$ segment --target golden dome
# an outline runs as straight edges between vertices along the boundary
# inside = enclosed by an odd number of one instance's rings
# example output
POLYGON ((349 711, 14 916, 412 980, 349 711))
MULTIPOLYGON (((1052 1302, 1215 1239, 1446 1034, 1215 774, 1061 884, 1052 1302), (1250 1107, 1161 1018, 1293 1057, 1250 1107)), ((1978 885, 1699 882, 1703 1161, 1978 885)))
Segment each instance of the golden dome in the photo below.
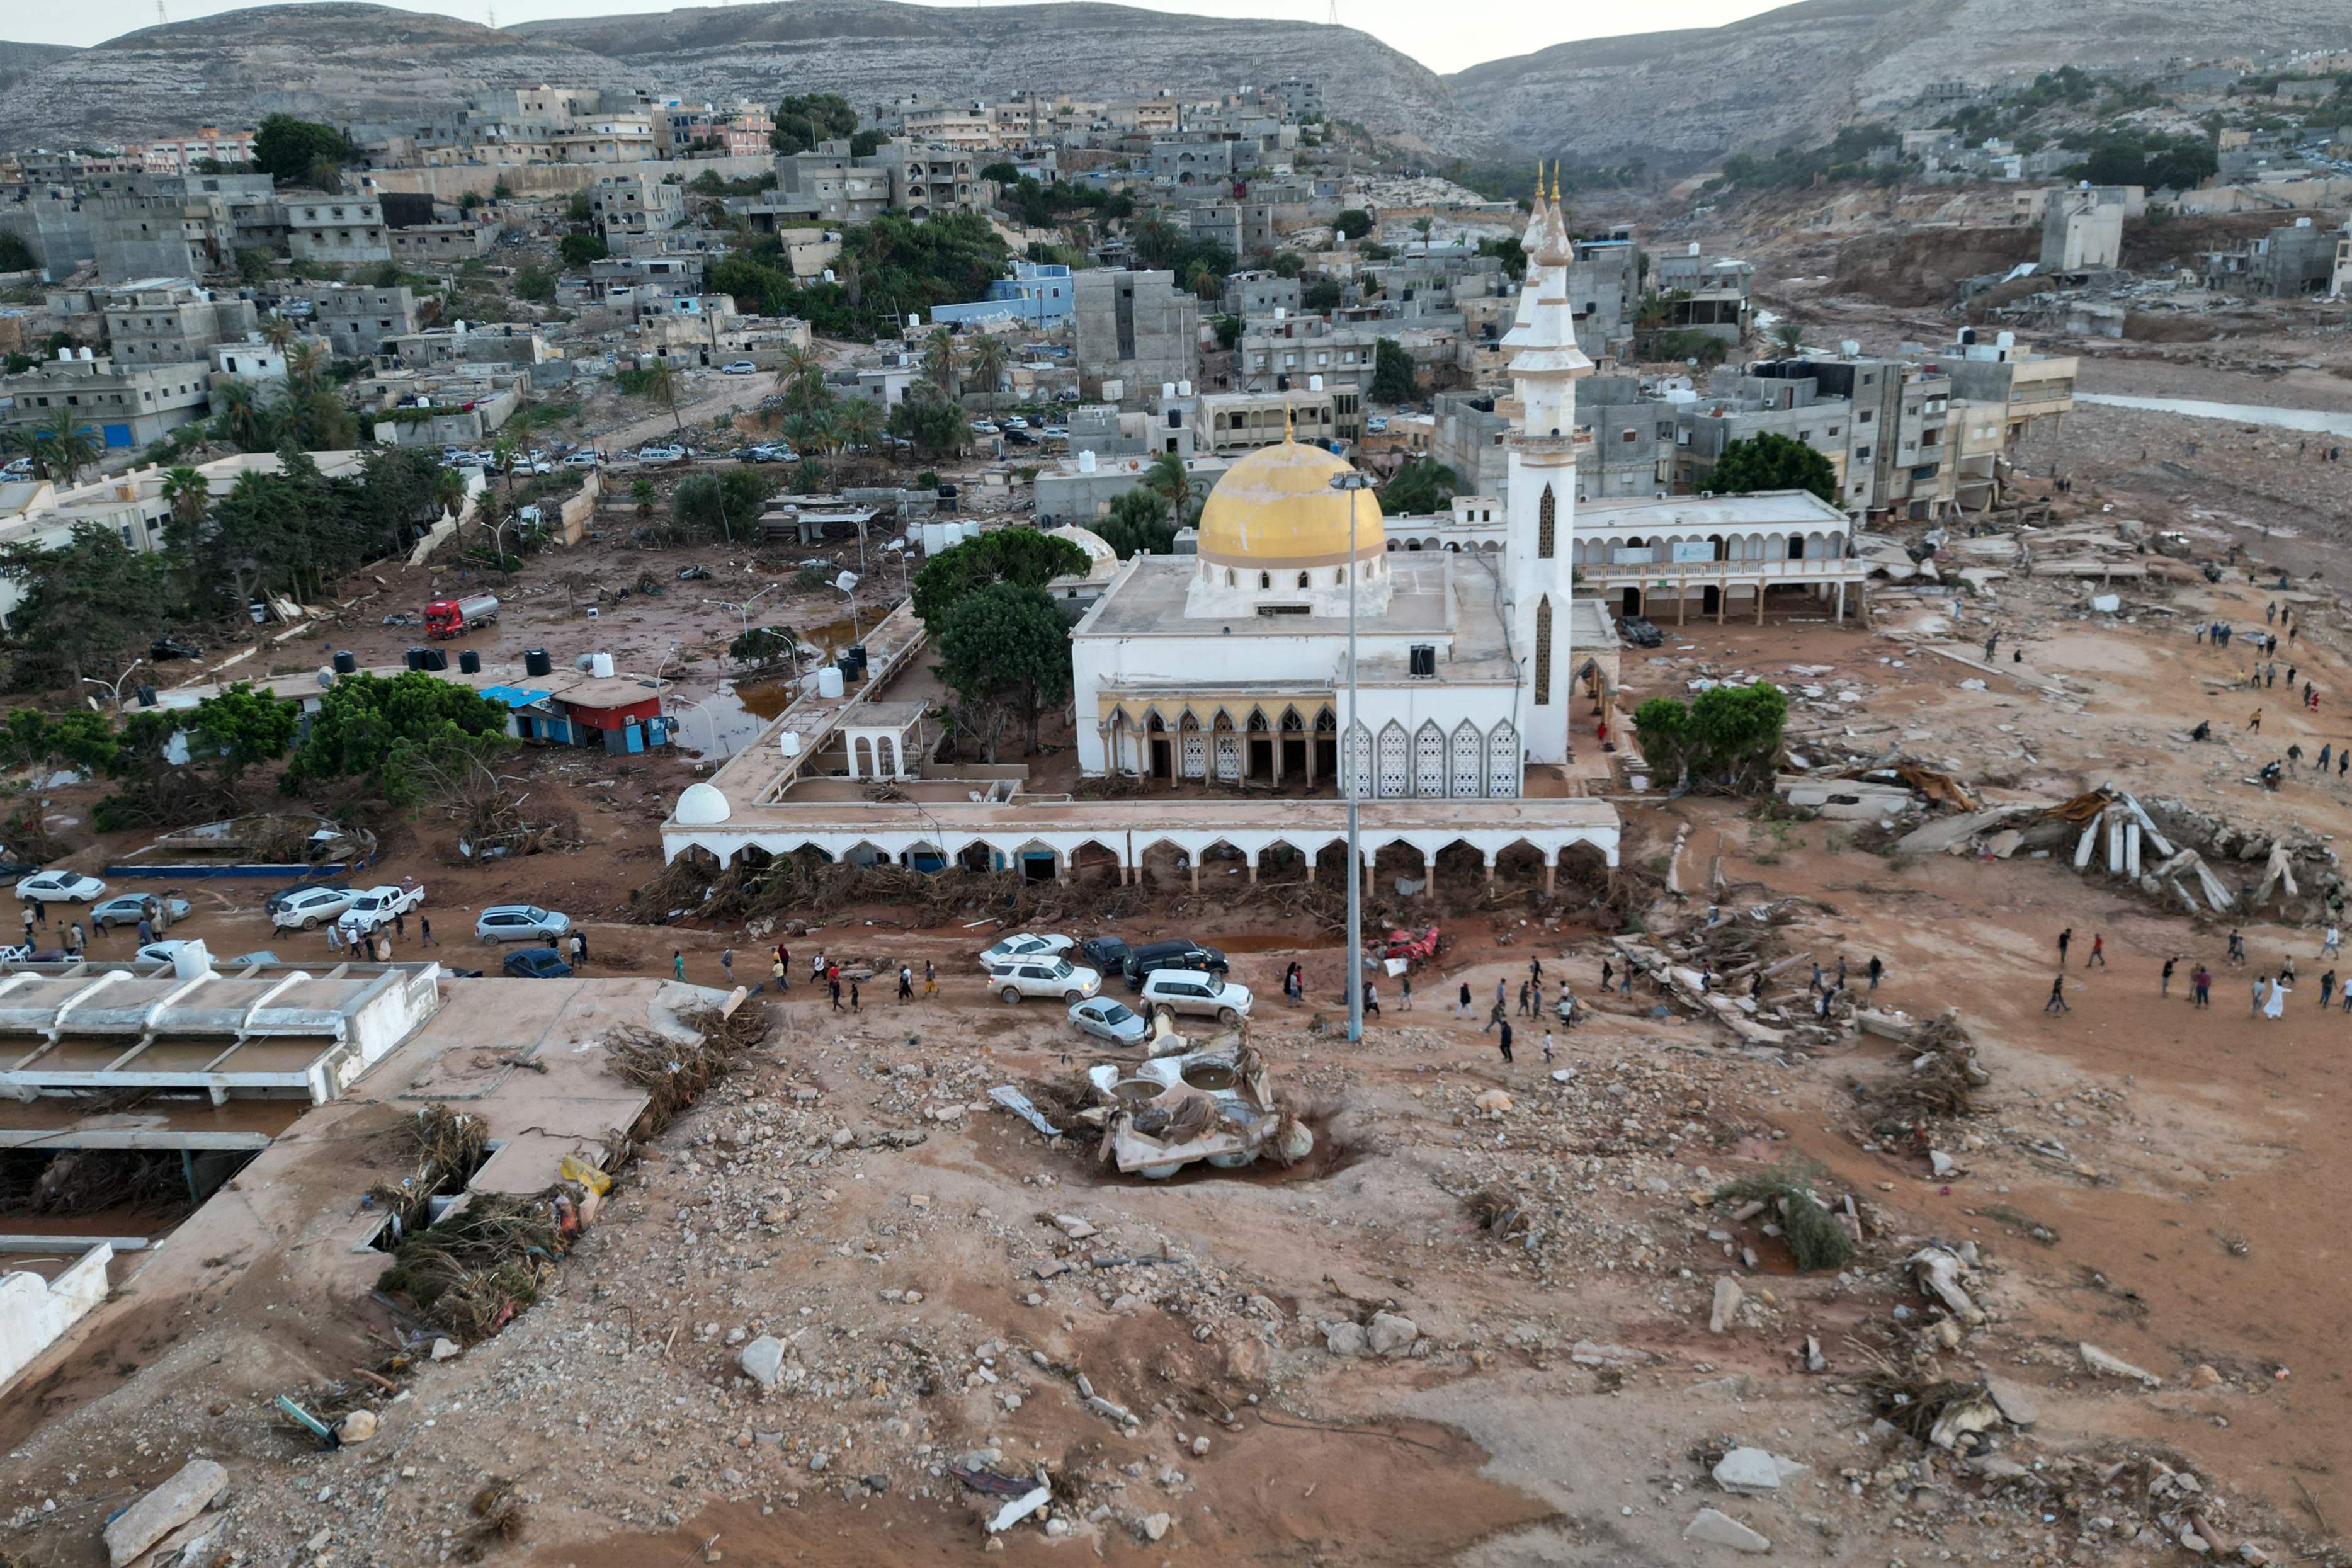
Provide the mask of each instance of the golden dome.
MULTIPOLYGON (((1340 564, 1349 560, 1349 492, 1330 488, 1333 477, 1353 471, 1346 459, 1317 447, 1287 441, 1250 453, 1234 464, 1212 489, 1199 520, 1198 554, 1221 564, 1304 567, 1340 564)), ((1386 548, 1382 512, 1376 496, 1368 490, 1355 496, 1356 558, 1381 556, 1386 548)))

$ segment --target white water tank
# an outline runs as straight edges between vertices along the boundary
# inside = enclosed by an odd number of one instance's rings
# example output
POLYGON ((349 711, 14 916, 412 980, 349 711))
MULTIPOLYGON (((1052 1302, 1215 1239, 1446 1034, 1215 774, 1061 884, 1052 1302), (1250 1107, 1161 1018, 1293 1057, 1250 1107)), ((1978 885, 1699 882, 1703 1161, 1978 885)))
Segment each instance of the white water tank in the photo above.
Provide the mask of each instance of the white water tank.
POLYGON ((612 655, 600 652, 591 656, 590 674, 596 679, 611 679, 614 674, 615 667, 612 655))
POLYGON ((1080 451, 1077 460, 1079 473, 1091 475, 1097 471, 1097 454, 1092 448, 1080 451))
POLYGON ((802 739, 798 731, 788 730, 781 733, 780 745, 782 755, 788 758, 798 756, 802 750, 802 739))
POLYGON ((1163 400, 1173 399, 1177 395, 1177 384, 1173 382, 1163 382, 1161 385, 1160 395, 1163 400))
POLYGON ((212 973, 213 967, 207 948, 201 938, 186 942, 173 952, 173 963, 175 977, 184 980, 193 980, 212 973))
POLYGON ((1176 384, 1178 396, 1183 398, 1191 398, 1193 395, 1193 385, 1188 379, 1176 384))
POLYGON ((845 688, 844 678, 838 667, 829 665, 817 671, 818 685, 817 689, 819 697, 826 699, 838 699, 844 695, 845 688))
POLYGON ((1309 376, 1309 392, 1319 393, 1325 390, 1324 377, 1318 374, 1309 376))

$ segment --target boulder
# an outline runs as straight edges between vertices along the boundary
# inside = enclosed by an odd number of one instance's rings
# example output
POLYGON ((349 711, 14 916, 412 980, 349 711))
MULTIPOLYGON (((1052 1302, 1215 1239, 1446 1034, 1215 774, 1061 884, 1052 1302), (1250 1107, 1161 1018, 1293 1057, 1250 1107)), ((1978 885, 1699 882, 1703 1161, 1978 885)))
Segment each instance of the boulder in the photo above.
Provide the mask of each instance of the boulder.
POLYGON ((1141 1530, 1146 1539, 1156 1543, 1164 1538, 1172 1525, 1172 1517, 1165 1512, 1157 1512, 1144 1518, 1141 1521, 1141 1530))
POLYGON ((765 1388, 774 1388, 781 1379, 785 1355, 785 1346, 774 1336, 763 1335, 743 1346, 738 1356, 738 1363, 743 1373, 765 1388))
POLYGON ((209 1459, 195 1459, 187 1464, 105 1526, 103 1535, 111 1568, 122 1568, 178 1527, 197 1517, 227 1487, 228 1476, 223 1465, 209 1459))
POLYGON ((1781 1483, 1780 1468, 1770 1452, 1759 1448, 1742 1447, 1731 1449, 1714 1468, 1712 1473, 1716 1483, 1725 1491, 1738 1495, 1766 1495, 1778 1492, 1781 1483))
POLYGON ((379 1424, 377 1415, 373 1410, 362 1408, 350 1412, 336 1427, 337 1441, 345 1446, 367 1442, 376 1435, 379 1424))
POLYGON ((1385 1358, 1407 1352, 1420 1335, 1417 1325, 1411 1318, 1383 1311, 1375 1314, 1367 1331, 1367 1342, 1372 1353, 1385 1358))
POLYGON ((1720 1334, 1735 1324, 1738 1309, 1745 1299, 1745 1292, 1735 1279, 1725 1275, 1716 1281, 1708 1331, 1720 1334))
POLYGON ((1370 1340, 1363 1327, 1352 1321, 1341 1321, 1324 1325, 1328 1351, 1332 1355, 1341 1357, 1359 1357, 1366 1353, 1370 1340))
POLYGON ((1713 1509, 1701 1509, 1683 1533, 1683 1540, 1728 1547, 1734 1550, 1752 1553, 1769 1553, 1772 1545, 1768 1538, 1738 1521, 1713 1509))

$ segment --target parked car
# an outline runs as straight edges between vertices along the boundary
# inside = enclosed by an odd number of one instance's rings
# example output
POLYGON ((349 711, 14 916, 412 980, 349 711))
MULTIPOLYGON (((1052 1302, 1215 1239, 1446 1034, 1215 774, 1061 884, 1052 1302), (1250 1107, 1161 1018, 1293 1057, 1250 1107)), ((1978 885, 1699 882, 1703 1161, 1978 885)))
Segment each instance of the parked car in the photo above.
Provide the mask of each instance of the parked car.
POLYGON ((990 966, 987 985, 1010 1005, 1029 997, 1050 997, 1074 1004, 1098 993, 1102 976, 1095 970, 1075 966, 1057 955, 1037 954, 990 966))
POLYGON ((756 373, 758 366, 751 360, 740 360, 726 363, 721 368, 722 374, 730 375, 750 374, 756 373))
POLYGON ((539 947, 520 950, 507 954, 501 965, 501 972, 507 976, 518 978, 562 978, 572 975, 572 968, 552 949, 539 947))
POLYGON ((1385 416, 1375 416, 1366 418, 1365 428, 1368 434, 1385 434, 1389 428, 1389 419, 1385 416))
POLYGON ((1000 423, 1005 430, 1029 430, 1029 425, 1025 417, 1016 415, 1004 417, 1000 423))
POLYGON ((988 420, 978 420, 971 422, 970 427, 973 434, 984 436, 994 436, 1000 434, 998 426, 988 420))
POLYGON ((151 641, 149 658, 151 662, 159 663, 180 659, 194 659, 202 658, 204 650, 200 645, 168 637, 158 637, 151 641))
POLYGON ((531 905, 509 904, 486 907, 476 922, 476 937, 488 946, 513 941, 541 941, 550 936, 561 938, 568 933, 572 924, 567 915, 531 905))
POLYGON ((160 930, 188 917, 193 908, 187 900, 179 899, 161 899, 146 892, 114 896, 95 905, 89 913, 92 926, 102 933, 119 926, 134 927, 143 917, 160 930))
POLYGON ((249 965, 278 965, 284 961, 272 950, 256 950, 223 960, 220 966, 224 968, 239 968, 249 965))
POLYGON ((1150 1034, 1148 1021, 1118 1000, 1099 995, 1073 1004, 1068 1010, 1069 1020, 1082 1032, 1117 1045, 1127 1046, 1141 1043, 1150 1034))
POLYGON ((1070 938, 1056 934, 1017 933, 1006 936, 979 954, 979 965, 984 970, 1000 963, 1028 957, 1046 957, 1066 952, 1074 945, 1070 938))
POLYGON ((1127 956, 1131 950, 1123 938, 1110 934, 1103 934, 1086 940, 1078 944, 1077 952, 1085 962, 1108 974, 1117 973, 1123 973, 1127 956))
POLYGON ((1069 433, 1066 426, 1056 424, 1047 424, 1042 426, 1040 433, 1047 438, 1066 439, 1069 433))
POLYGON ((600 453, 593 449, 583 449, 568 455, 562 461, 565 466, 576 468, 595 468, 604 460, 600 453))
POLYGON ((133 962, 169 964, 175 963, 180 952, 192 945, 202 945, 198 939, 166 939, 142 945, 133 955, 133 962))
POLYGON ((347 936, 371 931, 402 915, 418 909, 425 900, 425 886, 409 880, 401 884, 380 884, 358 894, 338 917, 337 923, 347 936))
POLYGON ((1172 940, 1149 943, 1130 951, 1122 968, 1129 990, 1139 991, 1151 973, 1162 969, 1190 970, 1223 974, 1229 966, 1222 952, 1185 940, 1172 940))
POLYGON ((1664 639, 1662 631, 1645 616, 1622 616, 1618 622, 1618 629, 1622 637, 1636 647, 1650 648, 1661 647, 1664 639))
POLYGON ((64 869, 54 869, 25 878, 16 884, 16 893, 20 900, 50 903, 96 902, 104 894, 107 884, 100 879, 64 869))
POLYGON ((1150 973, 1141 986, 1141 998, 1148 1010, 1213 1016, 1220 1023, 1230 1025, 1248 1016, 1254 999, 1247 988, 1207 972, 1179 969, 1160 969, 1150 973))
POLYGON ((328 891, 351 896, 357 891, 347 884, 333 882, 301 882, 281 889, 268 895, 265 902, 265 910, 274 915, 278 910, 300 894, 314 891, 328 891))
POLYGON ((319 887, 300 889, 271 910, 272 925, 278 929, 314 930, 324 921, 335 920, 350 908, 358 894, 347 888, 319 887))
POLYGON ((639 448, 635 454, 636 461, 648 464, 667 464, 684 461, 688 455, 684 447, 677 445, 650 445, 639 448))

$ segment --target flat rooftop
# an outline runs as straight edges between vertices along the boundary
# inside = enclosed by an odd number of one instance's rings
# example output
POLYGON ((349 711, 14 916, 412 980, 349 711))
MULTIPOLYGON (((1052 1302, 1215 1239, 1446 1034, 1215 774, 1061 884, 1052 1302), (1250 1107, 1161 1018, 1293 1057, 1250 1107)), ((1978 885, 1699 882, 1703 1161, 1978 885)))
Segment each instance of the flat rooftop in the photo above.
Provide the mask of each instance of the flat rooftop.
POLYGON ((1778 525, 1804 525, 1844 529, 1851 523, 1844 512, 1807 490, 1788 490, 1738 495, 1602 499, 1577 503, 1576 530, 1581 533, 1589 525, 1613 531, 1632 526, 1670 528, 1778 525))

